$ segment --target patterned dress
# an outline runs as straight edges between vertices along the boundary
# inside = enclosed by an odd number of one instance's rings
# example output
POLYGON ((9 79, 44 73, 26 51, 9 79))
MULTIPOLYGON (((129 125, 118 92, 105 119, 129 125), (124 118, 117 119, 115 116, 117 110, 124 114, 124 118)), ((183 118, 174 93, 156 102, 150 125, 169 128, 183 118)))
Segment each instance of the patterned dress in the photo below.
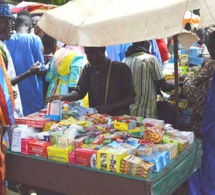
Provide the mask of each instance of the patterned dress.
POLYGON ((191 120, 192 130, 198 135, 199 133, 202 120, 205 102, 207 97, 211 79, 212 75, 213 76, 215 69, 215 60, 211 59, 207 62, 205 62, 204 66, 198 73, 193 76, 188 78, 184 83, 183 89, 183 93, 186 97, 188 101, 189 105, 191 109, 191 120))

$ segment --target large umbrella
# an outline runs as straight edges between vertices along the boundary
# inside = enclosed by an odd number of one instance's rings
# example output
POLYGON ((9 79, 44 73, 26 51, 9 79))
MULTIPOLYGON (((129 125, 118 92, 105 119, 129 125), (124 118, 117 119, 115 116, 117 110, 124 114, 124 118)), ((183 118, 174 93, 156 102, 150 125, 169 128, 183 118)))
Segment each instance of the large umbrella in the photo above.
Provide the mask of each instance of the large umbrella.
POLYGON ((63 42, 71 45, 92 46, 103 46, 146 40, 171 36, 179 33, 182 31, 183 21, 185 11, 195 9, 193 8, 198 8, 198 0, 121 0, 72 0, 66 4, 45 13, 38 24, 45 32, 63 42))
MULTIPOLYGON (((184 16, 186 11, 200 8, 201 12, 200 25, 203 27, 215 23, 215 19, 213 13, 215 13, 215 7, 214 0, 73 0, 64 5, 46 12, 38 23, 39 26, 48 34, 65 43, 70 45, 91 46, 103 46, 154 39, 168 37, 174 35, 175 55, 174 65, 175 73, 175 82, 176 86, 175 90, 176 102, 176 109, 178 109, 178 63, 177 36, 175 36, 183 31, 183 24, 184 16)), ((182 35, 181 40, 183 43, 183 37, 188 37, 182 35)), ((193 44, 190 40, 190 46, 193 44)))
POLYGON ((51 4, 47 4, 32 2, 28 2, 22 1, 21 3, 17 4, 18 5, 12 7, 11 10, 12 13, 19 13, 20 11, 27 10, 28 12, 35 13, 43 13, 47 10, 48 10, 58 7, 56 6, 51 4))

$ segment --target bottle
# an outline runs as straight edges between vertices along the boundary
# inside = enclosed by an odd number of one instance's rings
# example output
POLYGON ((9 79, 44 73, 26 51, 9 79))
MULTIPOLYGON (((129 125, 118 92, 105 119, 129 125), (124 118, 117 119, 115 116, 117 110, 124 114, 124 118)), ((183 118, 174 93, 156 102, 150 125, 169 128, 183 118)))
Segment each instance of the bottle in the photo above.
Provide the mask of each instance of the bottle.
POLYGON ((63 111, 67 112, 69 109, 68 101, 66 101, 68 100, 64 101, 63 107, 63 111))

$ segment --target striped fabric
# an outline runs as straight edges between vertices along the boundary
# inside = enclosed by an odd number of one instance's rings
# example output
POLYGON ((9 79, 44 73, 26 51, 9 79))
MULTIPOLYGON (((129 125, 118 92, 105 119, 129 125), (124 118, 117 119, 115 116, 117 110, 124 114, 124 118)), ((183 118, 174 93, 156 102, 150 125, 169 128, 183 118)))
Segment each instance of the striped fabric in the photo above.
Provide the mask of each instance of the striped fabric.
POLYGON ((132 73, 134 86, 135 86, 136 97, 135 102, 131 107, 131 115, 136 116, 144 117, 157 118, 157 109, 156 105, 157 99, 157 94, 155 81, 157 81, 163 79, 164 77, 161 70, 160 65, 156 57, 150 54, 148 54, 141 52, 128 57, 123 60, 123 62, 127 64, 130 68, 132 73))

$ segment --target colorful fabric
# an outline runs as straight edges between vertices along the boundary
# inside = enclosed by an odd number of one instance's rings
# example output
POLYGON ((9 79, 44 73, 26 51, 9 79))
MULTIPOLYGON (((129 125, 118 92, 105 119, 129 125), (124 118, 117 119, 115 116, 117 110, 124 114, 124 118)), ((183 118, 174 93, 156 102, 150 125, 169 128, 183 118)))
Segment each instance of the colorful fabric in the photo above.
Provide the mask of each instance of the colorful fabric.
POLYGON ((6 192, 6 188, 4 184, 5 184, 5 161, 6 147, 5 143, 2 141, 3 135, 3 130, 1 124, 0 127, 0 147, 1 145, 0 152, 0 193, 1 195, 5 195, 7 194, 6 192))
POLYGON ((158 60, 160 65, 162 65, 162 60, 158 46, 156 40, 150 40, 151 50, 151 54, 157 57, 158 60))
MULTIPOLYGON (((42 71, 44 68, 44 60, 42 52, 42 43, 41 39, 37 36, 33 34, 29 34, 25 33, 19 34, 18 33, 12 35, 9 41, 5 41, 6 44, 13 60, 15 69, 17 75, 19 75, 29 70, 29 69, 35 62, 39 61, 42 65, 42 71)), ((25 116, 32 113, 40 111, 44 107, 43 84, 42 77, 40 77, 35 75, 30 77, 29 77, 22 81, 18 84, 20 92, 23 109, 23 112, 25 116)))
POLYGON ((169 52, 167 46, 167 44, 166 44, 164 39, 156 39, 157 45, 160 52, 161 60, 162 60, 162 64, 166 61, 170 60, 169 59, 169 52))
MULTIPOLYGON (((0 41, 0 50, 4 53, 3 57, 4 61, 5 62, 7 63, 6 67, 9 78, 11 79, 16 77, 16 74, 13 62, 10 54, 5 44, 6 43, 4 43, 0 41)), ((19 90, 18 85, 14 85, 16 86, 13 86, 13 90, 16 94, 14 112, 14 116, 15 118, 20 117, 24 116, 23 115, 23 112, 22 107, 20 94, 19 90)))
POLYGON ((211 59, 209 61, 205 63, 204 67, 196 74, 192 77, 187 79, 184 83, 183 89, 183 93, 186 97, 188 101, 189 105, 191 109, 191 120, 192 130, 197 134, 199 134, 201 124, 202 120, 205 102, 207 97, 210 84, 211 78, 215 71, 215 60, 211 59))
POLYGON ((202 159, 201 166, 189 179, 189 186, 190 194, 193 195, 214 195, 215 193, 215 157, 214 159, 215 153, 215 147, 214 143, 215 137, 215 122, 214 118, 215 112, 215 75, 213 72, 212 80, 211 80, 209 89, 207 95, 208 93, 205 103, 202 122, 200 132, 201 130, 202 138, 203 154, 202 159))
POLYGON ((64 95, 69 93, 69 88, 76 87, 76 86, 78 82, 83 65, 84 60, 83 56, 77 55, 78 54, 74 51, 69 50, 69 49, 62 48, 57 51, 52 59, 51 58, 50 64, 50 68, 45 78, 46 82, 50 83, 48 89, 46 96, 47 97, 48 97, 53 94, 59 94, 64 95))
POLYGON ((126 63, 131 70, 133 78, 133 82, 135 89, 136 94, 135 103, 130 107, 131 113, 131 115, 135 116, 139 116, 145 118, 147 117, 152 118, 157 118, 157 108, 156 104, 157 100, 157 95, 156 84, 155 82, 164 78, 164 76, 160 67, 160 65, 156 57, 150 54, 142 53, 138 53, 136 54, 131 56, 124 59, 123 62, 126 63))
POLYGON ((13 116, 14 110, 14 99, 12 87, 10 80, 7 73, 2 55, 1 50, 0 53, 0 118, 1 122, 5 125, 10 125, 14 124, 14 120, 13 116))

